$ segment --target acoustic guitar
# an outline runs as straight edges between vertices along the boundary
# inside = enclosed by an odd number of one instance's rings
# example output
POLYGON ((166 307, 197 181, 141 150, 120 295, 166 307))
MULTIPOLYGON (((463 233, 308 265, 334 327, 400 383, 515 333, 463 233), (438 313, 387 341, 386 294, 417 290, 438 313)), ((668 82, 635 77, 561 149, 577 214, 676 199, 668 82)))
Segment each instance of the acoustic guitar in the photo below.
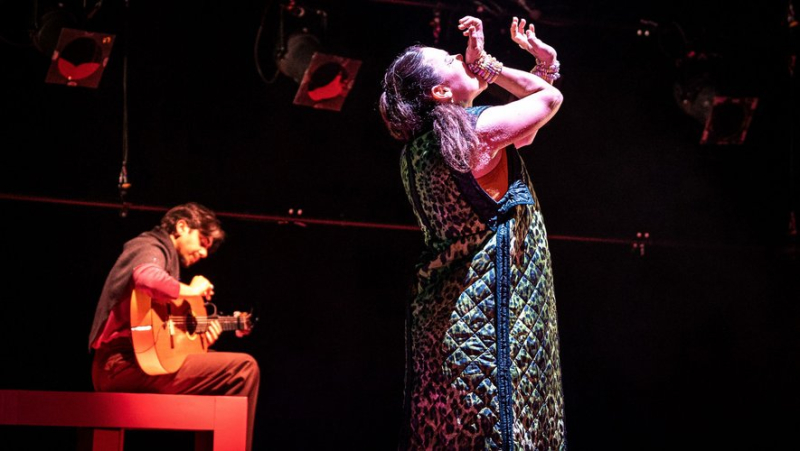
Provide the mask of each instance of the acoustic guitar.
POLYGON ((216 307, 211 303, 206 304, 202 297, 188 297, 163 303, 152 301, 150 297, 140 290, 133 290, 131 301, 131 327, 133 346, 137 360, 142 370, 149 375, 160 375, 173 373, 179 369, 188 355, 207 352, 207 341, 204 333, 208 330, 209 323, 214 320, 218 320, 224 331, 249 330, 253 327, 249 314, 243 313, 237 316, 216 316, 216 307), (206 306, 213 307, 213 313, 208 316, 206 306))

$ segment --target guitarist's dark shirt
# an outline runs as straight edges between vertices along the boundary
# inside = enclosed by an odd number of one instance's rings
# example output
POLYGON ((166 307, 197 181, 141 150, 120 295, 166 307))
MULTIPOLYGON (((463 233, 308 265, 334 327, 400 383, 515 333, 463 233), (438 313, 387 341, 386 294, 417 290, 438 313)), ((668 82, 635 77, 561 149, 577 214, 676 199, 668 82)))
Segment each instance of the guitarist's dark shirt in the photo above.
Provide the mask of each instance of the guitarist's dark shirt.
POLYGON ((101 295, 98 302, 92 327, 89 337, 89 346, 90 350, 101 335, 112 309, 125 300, 130 298, 133 287, 133 272, 136 267, 145 264, 154 264, 165 270, 168 274, 176 279, 180 278, 180 262, 179 257, 168 233, 155 227, 152 231, 145 232, 125 243, 121 254, 107 276, 101 295))

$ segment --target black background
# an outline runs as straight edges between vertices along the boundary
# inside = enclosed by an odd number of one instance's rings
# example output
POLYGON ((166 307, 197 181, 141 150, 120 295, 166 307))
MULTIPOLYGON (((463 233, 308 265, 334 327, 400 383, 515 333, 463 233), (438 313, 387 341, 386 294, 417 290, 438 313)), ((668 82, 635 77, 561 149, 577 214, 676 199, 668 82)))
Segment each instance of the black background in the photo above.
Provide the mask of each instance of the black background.
MULTIPOLYGON (((106 0, 94 14, 80 2, 0 2, 0 255, 2 259, 2 389, 91 390, 86 338, 103 280, 125 240, 155 225, 166 207, 193 199, 219 211, 230 238, 217 254, 183 275, 204 274, 216 284, 216 303, 223 312, 252 309, 259 320, 251 337, 223 336, 216 348, 251 352, 259 361, 263 374, 255 437, 256 449, 394 449, 402 415, 404 305, 422 243, 397 173, 400 145, 387 135, 376 108, 383 70, 406 45, 419 42, 461 53, 464 41, 455 24, 466 13, 484 18, 488 51, 509 66, 529 69, 534 62, 508 40, 510 17, 538 15, 537 34, 559 51, 565 104, 524 153, 542 205, 551 239, 559 312, 568 437, 571 449, 778 449, 793 438, 797 422, 800 277, 789 217, 798 210, 797 83, 787 68, 797 49, 797 29, 786 20, 790 2, 716 1, 615 2, 555 1, 440 2, 358 1, 307 1, 303 17, 285 16, 284 35, 306 27, 321 38, 324 52, 363 61, 352 90, 339 112, 292 105, 298 83, 277 71, 274 59, 281 7, 280 1, 128 2, 106 0), (116 41, 98 89, 44 83, 50 61, 43 16, 56 9, 75 28, 115 34, 116 41), (704 124, 685 112, 675 99, 676 82, 689 79, 697 67, 708 72, 719 95, 760 98, 744 145, 699 144, 704 124), (130 210, 123 218, 118 181, 126 144, 130 210), (442 21, 438 39, 432 24, 442 21)), ((25 449, 71 449, 74 430, 0 427, 2 440, 26 439, 25 449)), ((181 433, 130 431, 127 449, 191 449, 191 437, 181 433)), ((478 103, 505 102, 504 94, 490 88, 478 103)))

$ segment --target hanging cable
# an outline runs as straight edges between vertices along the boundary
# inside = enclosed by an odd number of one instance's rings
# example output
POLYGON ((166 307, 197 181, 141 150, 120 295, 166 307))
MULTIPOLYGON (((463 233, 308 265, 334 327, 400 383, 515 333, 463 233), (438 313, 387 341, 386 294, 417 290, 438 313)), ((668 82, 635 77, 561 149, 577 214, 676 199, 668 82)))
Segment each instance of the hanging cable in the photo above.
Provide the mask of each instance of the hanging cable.
POLYGON ((790 47, 789 64, 788 68, 789 80, 790 117, 789 121, 789 159, 788 163, 789 175, 789 190, 790 196, 789 200, 790 208, 789 207, 787 234, 789 245, 787 251, 789 255, 793 259, 797 257, 797 221, 796 214, 797 202, 800 201, 796 196, 796 186, 795 182, 796 172, 795 150, 796 128, 795 124, 798 122, 797 108, 795 100, 796 94, 796 68, 798 48, 797 47, 797 39, 794 35, 799 27, 792 0, 788 0, 787 23, 789 31, 790 47))
MULTIPOLYGON (((268 3, 263 10, 260 23, 256 33, 253 55, 254 55, 254 61, 258 75, 266 84, 272 84, 277 80, 280 74, 280 70, 276 67, 275 71, 271 78, 267 79, 263 72, 261 65, 260 50, 260 46, 266 18, 270 7, 270 3, 268 3)), ((283 9, 280 7, 280 16, 278 34, 280 40, 279 48, 281 52, 285 46, 283 39, 283 9)))
POLYGON ((129 203, 125 200, 131 185, 128 178, 127 168, 129 147, 128 130, 128 106, 127 87, 128 65, 127 56, 128 28, 128 16, 129 0, 124 1, 125 8, 123 22, 123 31, 124 35, 123 39, 123 62, 122 85, 123 104, 122 141, 122 158, 121 169, 119 174, 118 187, 121 204, 120 216, 124 218, 128 213, 129 203))

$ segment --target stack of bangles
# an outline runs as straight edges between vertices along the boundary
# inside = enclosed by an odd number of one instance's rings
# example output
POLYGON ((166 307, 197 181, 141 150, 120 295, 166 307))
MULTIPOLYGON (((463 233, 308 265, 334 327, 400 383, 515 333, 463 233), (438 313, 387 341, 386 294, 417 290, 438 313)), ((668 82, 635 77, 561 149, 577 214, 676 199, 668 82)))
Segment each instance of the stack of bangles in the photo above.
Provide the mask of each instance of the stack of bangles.
POLYGON ((503 64, 484 51, 482 51, 478 59, 473 62, 468 64, 469 69, 489 84, 493 83, 503 70, 503 64))
POLYGON ((537 58, 537 63, 535 67, 531 70, 531 73, 535 74, 549 83, 552 84, 558 79, 560 78, 560 64, 558 60, 555 60, 549 65, 542 61, 537 58))

